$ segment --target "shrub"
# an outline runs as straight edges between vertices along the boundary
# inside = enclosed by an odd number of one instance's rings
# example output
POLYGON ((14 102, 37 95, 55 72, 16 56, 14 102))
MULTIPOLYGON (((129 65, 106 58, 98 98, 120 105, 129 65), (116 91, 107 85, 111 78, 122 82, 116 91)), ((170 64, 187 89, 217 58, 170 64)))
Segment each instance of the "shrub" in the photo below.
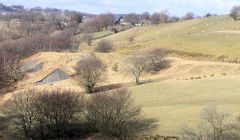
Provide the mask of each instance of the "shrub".
POLYGON ((75 68, 77 76, 78 76, 78 80, 81 86, 86 89, 88 93, 93 93, 94 91, 94 87, 100 82, 104 80, 104 74, 106 71, 106 66, 102 61, 95 57, 86 57, 79 61, 78 62, 75 68))
POLYGON ((40 93, 37 97, 37 99, 33 104, 34 107, 36 111, 36 115, 37 127, 35 127, 35 131, 40 132, 42 138, 46 137, 49 138, 62 138, 67 137, 69 132, 68 131, 72 125, 81 122, 81 114, 83 113, 84 109, 84 101, 83 96, 74 92, 75 91, 67 90, 55 90, 51 91, 44 91, 40 93))
POLYGON ((129 92, 125 89, 121 89, 115 91, 110 94, 106 93, 95 95, 91 97, 86 106, 87 112, 86 118, 90 124, 96 132, 100 132, 101 134, 112 138, 113 137, 124 140, 125 139, 132 139, 136 137, 145 133, 152 132, 157 126, 155 119, 148 119, 144 118, 141 112, 140 108, 133 105, 133 101, 129 92))
POLYGON ((1 113, 8 118, 4 118, 0 116, 0 123, 2 126, 0 129, 4 129, 5 135, 4 139, 7 137, 13 136, 22 139, 78 139, 91 134, 101 134, 107 139, 115 138, 120 139, 133 139, 143 134, 147 134, 155 130, 157 126, 157 121, 151 118, 147 120, 141 113, 141 109, 135 106, 129 92, 125 89, 117 90, 111 93, 96 94, 91 96, 86 100, 83 95, 70 90, 66 90, 38 91, 34 89, 30 89, 13 95, 13 98, 1 105, 1 113), (7 128, 6 124, 11 124, 11 126, 7 128), (8 121, 3 123, 1 119, 8 121))
POLYGON ((1 89, 11 87, 11 85, 12 85, 23 77, 23 75, 17 68, 17 63, 19 62, 19 58, 17 54, 13 52, 11 53, 5 50, 5 48, 1 48, 0 46, 0 91, 1 93, 1 89))
POLYGON ((81 23, 83 18, 83 14, 81 13, 75 13, 71 16, 71 20, 72 22, 81 23))
POLYGON ((113 43, 108 40, 102 40, 98 42, 96 48, 95 46, 95 51, 105 53, 111 52, 109 51, 113 50, 113 43))
POLYGON ((118 65, 118 63, 115 63, 112 67, 112 70, 116 72, 120 71, 119 70, 118 65))
POLYGON ((175 16, 171 17, 169 17, 167 22, 170 23, 178 22, 179 20, 179 18, 175 16))
POLYGON ((4 114, 13 119, 9 120, 15 123, 20 136, 24 139, 60 139, 66 137, 71 137, 68 130, 76 123, 80 128, 83 119, 81 114, 84 110, 84 101, 83 96, 74 92, 75 91, 65 90, 42 91, 32 90, 31 89, 19 93, 13 96, 13 98, 4 104, 2 109, 4 114))
POLYGON ((235 20, 238 20, 240 17, 240 6, 234 6, 231 10, 230 17, 231 17, 235 20))
POLYGON ((152 70, 156 71, 160 71, 162 69, 166 68, 168 65, 168 61, 164 58, 166 58, 168 51, 167 49, 163 48, 156 48, 158 49, 154 49, 148 52, 149 62, 148 71, 152 70))

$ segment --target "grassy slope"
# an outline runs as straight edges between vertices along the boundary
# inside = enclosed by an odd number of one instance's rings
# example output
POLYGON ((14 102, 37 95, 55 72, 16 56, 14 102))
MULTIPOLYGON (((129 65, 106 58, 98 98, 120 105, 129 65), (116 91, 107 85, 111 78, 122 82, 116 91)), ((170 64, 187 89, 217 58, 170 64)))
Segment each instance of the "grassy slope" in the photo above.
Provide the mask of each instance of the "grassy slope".
POLYGON ((105 39, 109 39, 115 42, 117 50, 122 52, 124 51, 128 51, 135 48, 166 47, 175 50, 179 50, 189 52, 199 53, 206 54, 210 54, 218 56, 223 55, 229 56, 230 58, 234 58, 239 57, 240 51, 240 21, 234 21, 227 16, 216 16, 214 17, 204 18, 175 23, 159 25, 157 26, 145 27, 137 28, 106 37, 105 39), (136 39, 132 44, 127 41, 128 36, 136 35, 136 39))
MULTIPOLYGON (((187 81, 179 80, 164 81, 164 82, 131 87, 130 89, 133 93, 136 100, 137 104, 142 106, 147 116, 151 117, 155 117, 159 119, 161 124, 158 133, 166 135, 175 135, 180 133, 180 127, 187 125, 196 125, 201 110, 206 104, 213 103, 219 103, 223 109, 225 109, 232 114, 231 119, 234 119, 240 112, 240 104, 239 99, 240 95, 239 82, 240 77, 236 75, 232 76, 187 81)), ((198 53, 214 55, 216 56, 225 55, 231 58, 238 58, 240 55, 240 21, 232 21, 232 19, 227 16, 219 16, 207 18, 197 19, 176 23, 167 24, 149 27, 145 27, 137 28, 106 37, 105 39, 109 39, 115 42, 116 46, 116 52, 123 53, 127 53, 130 51, 137 49, 146 49, 158 47, 166 47, 174 50, 178 50, 192 53, 198 53), (135 42, 131 43, 127 41, 127 38, 132 35, 136 36, 135 42)), ((214 69, 218 69, 217 65, 214 69)), ((199 70, 197 68, 195 72, 199 70)))
POLYGON ((160 121, 160 127, 158 133, 168 135, 166 134, 174 135, 179 134, 180 130, 186 125, 196 125, 196 123, 199 118, 199 114, 204 106, 211 103, 217 103, 226 111, 231 115, 230 119, 235 119, 236 115, 239 115, 240 111, 240 87, 239 89, 240 77, 238 76, 229 76, 231 77, 211 78, 202 80, 188 81, 166 81, 161 83, 157 83, 138 86, 132 87, 130 89, 133 93, 135 100, 137 104, 142 106, 144 111, 148 117, 157 117, 160 121))
MULTIPOLYGON (((223 108, 228 108, 230 112, 234 111, 233 118, 240 113, 240 101, 239 103, 240 91, 239 86, 240 80, 240 76, 236 75, 229 76, 228 73, 232 73, 232 71, 238 71, 238 66, 222 66, 218 64, 213 66, 209 64, 204 65, 198 64, 186 63, 176 66, 163 73, 143 77, 142 79, 168 77, 172 80, 163 81, 163 82, 130 87, 137 104, 142 106, 144 111, 148 117, 155 117, 159 119, 161 124, 158 133, 166 135, 175 135, 180 132, 180 128, 187 124, 194 125, 197 121, 201 108, 207 104, 212 102, 216 102, 223 106, 223 108), (224 77, 207 78, 200 80, 174 80, 179 78, 182 79, 189 78, 192 76, 200 76, 220 73, 221 72, 226 72, 228 76, 224 77)), ((240 21, 233 22, 228 16, 221 16, 193 20, 182 22, 149 27, 136 28, 106 37, 103 39, 110 39, 114 41, 116 45, 116 52, 111 54, 97 54, 97 56, 104 60, 109 65, 109 69, 116 63, 120 63, 120 73, 115 73, 110 71, 107 84, 112 83, 117 83, 132 82, 133 78, 122 74, 121 69, 124 64, 122 64, 126 56, 119 53, 125 53, 138 48, 165 47, 176 50, 180 50, 188 52, 192 52, 217 55, 226 55, 233 58, 239 57, 240 51, 240 34, 235 31, 240 31, 240 21), (136 35, 136 40, 132 43, 127 42, 127 36, 136 35), (221 33, 215 31, 225 31, 221 33)), ((30 86, 34 81, 42 78, 52 70, 58 67, 64 69, 68 74, 73 74, 72 68, 83 54, 57 53, 44 53, 40 58, 41 61, 48 62, 44 66, 44 71, 37 73, 29 74, 29 77, 35 77, 24 80, 21 84, 30 86)), ((43 86, 43 88, 58 88, 60 87, 79 88, 73 80, 69 79, 64 81, 58 82, 43 86)), ((104 36, 106 32, 96 33, 96 36, 104 36)), ((94 47, 87 47, 91 51, 94 47)))

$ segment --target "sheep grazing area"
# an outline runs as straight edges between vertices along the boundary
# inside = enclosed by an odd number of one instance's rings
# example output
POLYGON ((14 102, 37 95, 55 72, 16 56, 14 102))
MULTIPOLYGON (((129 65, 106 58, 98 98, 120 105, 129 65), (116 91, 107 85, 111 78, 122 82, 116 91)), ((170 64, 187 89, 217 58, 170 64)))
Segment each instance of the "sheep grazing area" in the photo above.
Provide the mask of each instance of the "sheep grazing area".
POLYGON ((212 16, 214 17, 196 19, 180 22, 147 27, 138 27, 105 37, 94 40, 90 46, 80 44, 78 51, 73 53, 67 52, 41 52, 21 61, 22 66, 21 70, 26 71, 26 75, 23 80, 19 81, 14 92, 7 93, 2 97, 2 101, 6 101, 12 97, 12 95, 20 91, 31 88, 44 89, 55 89, 57 88, 77 90, 83 92, 84 90, 77 81, 75 76, 76 72, 74 68, 80 59, 85 58, 93 54, 107 65, 106 71, 105 80, 96 87, 102 87, 110 85, 119 85, 115 88, 126 87, 131 91, 137 105, 141 106, 146 117, 154 117, 158 119, 160 124, 158 129, 155 133, 162 136, 178 136, 181 132, 182 128, 186 126, 196 126, 199 121, 199 114, 203 108, 208 104, 215 103, 225 110, 231 115, 227 121, 234 121, 240 112, 240 65, 238 59, 240 56, 240 40, 239 36, 240 28, 240 21, 233 21, 227 16, 212 16), (170 52, 166 59, 170 62, 168 67, 158 72, 144 73, 141 77, 142 85, 135 85, 135 80, 131 73, 125 69, 129 68, 125 61, 131 53, 136 50, 149 50, 154 48, 168 48, 170 52), (109 53, 98 53, 94 52, 94 47, 96 47, 97 43, 103 39, 112 41, 115 44, 113 50, 109 53), (134 36, 133 40, 129 41, 130 36, 134 36))
MULTIPOLYGON (((146 74, 142 75, 142 81, 147 81, 152 80, 152 82, 138 86, 134 84, 134 77, 129 73, 125 71, 125 62, 123 58, 127 58, 127 55, 113 52, 105 54, 98 53, 94 54, 108 65, 107 74, 108 79, 101 84, 101 86, 106 86, 112 84, 118 84, 129 88, 135 99, 136 104, 141 106, 146 116, 159 118, 160 125, 159 130, 155 133, 163 135, 178 135, 181 131, 181 127, 187 124, 194 126, 198 119, 198 115, 203 106, 209 103, 218 103, 225 108, 232 112, 232 118, 234 118, 240 110, 237 106, 240 106, 238 99, 240 96, 239 81, 240 83, 240 65, 231 63, 220 62, 198 61, 190 60, 174 57, 169 57, 166 59, 170 60, 170 67, 161 71, 156 73, 146 74), (119 69, 117 72, 111 69, 117 62, 119 69)), ((76 81, 73 75, 75 74, 74 67, 78 60, 87 56, 89 56, 89 53, 60 53, 51 52, 47 53, 42 53, 32 56, 32 60, 36 59, 40 62, 45 62, 41 70, 36 72, 27 73, 27 76, 22 81, 18 83, 16 92, 6 94, 3 99, 5 101, 10 98, 14 94, 22 90, 30 88, 49 89, 54 89, 59 88, 66 89, 71 89, 83 91, 76 81), (51 81, 52 78, 62 78, 60 74, 64 74, 62 81, 55 80, 51 81), (43 79, 47 79, 50 75, 50 81, 45 83, 43 79), (41 80, 43 84, 36 83, 41 80), (53 72, 56 76, 51 76, 53 72)))

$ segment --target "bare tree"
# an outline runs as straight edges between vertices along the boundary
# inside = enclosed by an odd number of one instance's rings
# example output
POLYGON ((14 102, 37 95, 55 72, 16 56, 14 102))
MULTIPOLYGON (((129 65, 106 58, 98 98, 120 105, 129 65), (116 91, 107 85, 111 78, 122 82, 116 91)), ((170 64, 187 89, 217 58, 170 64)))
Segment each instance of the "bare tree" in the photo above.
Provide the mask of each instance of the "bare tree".
POLYGON ((21 25, 17 27, 18 31, 21 32, 21 36, 31 36, 41 33, 43 33, 43 26, 40 24, 35 23, 37 24, 31 24, 28 22, 24 22, 20 24, 21 25))
POLYGON ((106 29, 110 26, 114 25, 114 15, 110 13, 106 13, 108 14, 102 14, 98 16, 100 17, 98 17, 100 21, 102 28, 106 28, 106 29))
POLYGON ((131 23, 131 25, 135 26, 136 23, 138 23, 138 15, 134 13, 129 13, 131 14, 126 15, 125 20, 126 18, 126 22, 131 23))
POLYGON ((182 20, 187 20, 194 19, 194 15, 195 16, 193 12, 187 12, 189 13, 185 13, 187 14, 180 19, 182 20))
POLYGON ((144 12, 141 16, 142 19, 145 20, 149 20, 150 18, 150 14, 148 12, 144 12))
POLYGON ((101 31, 101 24, 99 18, 95 17, 96 18, 92 18, 90 19, 84 20, 83 24, 81 26, 81 30, 85 33, 91 33, 99 31, 101 31))
POLYGON ((157 120, 153 119, 148 119, 144 118, 139 107, 134 106, 133 100, 130 93, 125 89, 121 89, 112 92, 111 94, 105 93, 94 95, 91 97, 86 106, 87 110, 87 114, 86 118, 95 131, 97 131, 104 135, 122 140, 127 139, 132 139, 144 134, 151 132, 156 129, 157 125, 157 120))
POLYGON ((18 69, 17 70, 17 65, 19 61, 19 59, 18 54, 13 51, 11 51, 11 48, 6 44, 2 44, 3 45, 9 49, 9 51, 5 50, 6 49, 2 47, 1 48, 1 43, 0 45, 0 89, 4 88, 8 88, 12 86, 12 85, 18 81, 23 77, 23 73, 18 69))
POLYGON ((127 59, 129 66, 128 68, 134 76, 135 78, 136 84, 141 84, 140 79, 141 74, 147 69, 147 67, 148 61, 147 63, 148 58, 145 52, 141 51, 138 51, 130 55, 128 59, 127 59))
POLYGON ((159 19, 160 23, 167 23, 169 17, 169 13, 168 10, 164 10, 160 12, 159 15, 159 19))
POLYGON ((231 17, 235 20, 238 20, 240 17, 240 6, 234 6, 231 10, 230 17, 231 17))
POLYGON ((71 15, 71 20, 72 22, 81 23, 83 18, 83 14, 81 13, 75 13, 77 12, 73 13, 72 17, 71 15))
POLYGON ((94 91, 94 87, 100 82, 104 80, 103 78, 105 78, 104 75, 104 74, 106 70, 106 66, 102 61, 95 57, 91 56, 92 57, 87 57, 82 59, 79 61, 78 62, 75 68, 77 76, 78 76, 78 80, 82 87, 86 89, 88 93, 93 93, 94 91))
MULTIPOLYGON (((30 90, 23 91, 13 96, 13 98, 3 104, 3 108, 1 108, 4 114, 11 118, 9 123, 13 123, 12 125, 17 127, 17 130, 21 130, 19 135, 23 135, 23 139, 58 139, 67 138, 71 137, 68 131, 73 124, 81 125, 83 119, 83 111, 85 110, 84 106, 85 104, 84 99, 82 95, 70 90, 61 90, 45 91, 47 90, 42 91, 38 91, 34 89, 28 89, 30 90)), ((76 125, 74 130, 77 130, 76 125)))
POLYGON ((153 25, 154 24, 159 24, 160 22, 160 13, 158 12, 154 12, 156 13, 153 13, 151 17, 150 18, 150 19, 153 25))
POLYGON ((200 114, 202 121, 198 126, 196 130, 189 128, 184 128, 183 131, 183 135, 182 135, 185 140, 226 140, 230 139, 232 140, 236 140, 232 134, 233 133, 229 130, 225 121, 228 116, 228 114, 223 112, 224 111, 219 111, 218 106, 214 104, 212 104, 203 109, 202 113, 200 114))

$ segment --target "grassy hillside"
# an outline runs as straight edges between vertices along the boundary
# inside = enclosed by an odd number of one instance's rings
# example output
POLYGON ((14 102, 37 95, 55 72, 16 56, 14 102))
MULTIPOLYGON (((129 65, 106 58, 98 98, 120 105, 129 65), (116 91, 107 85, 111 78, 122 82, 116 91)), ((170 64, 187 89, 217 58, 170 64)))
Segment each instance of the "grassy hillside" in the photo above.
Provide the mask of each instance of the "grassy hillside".
POLYGON ((117 51, 123 52, 127 52, 133 49, 140 48, 165 47, 170 49, 175 50, 193 53, 198 53, 210 55, 214 55, 216 57, 223 55, 227 56, 231 58, 238 58, 240 53, 240 21, 233 21, 230 17, 226 16, 215 16, 213 17, 196 19, 182 22, 168 24, 164 24, 155 26, 135 28, 130 30, 106 37, 105 39, 109 39, 115 42, 117 51), (137 36, 132 44, 127 39, 131 36, 137 36))
MULTIPOLYGON (((27 73, 23 80, 18 83, 15 92, 30 88, 48 89, 65 88, 75 89, 80 91, 84 90, 78 84, 74 78, 39 86, 32 84, 42 79, 52 71, 58 68, 60 68, 70 75, 75 75, 74 67, 79 60, 93 51, 94 47, 99 40, 104 39, 112 40, 115 44, 115 51, 111 53, 96 53, 94 54, 108 65, 106 80, 97 86, 104 86, 112 84, 121 84, 128 87, 133 94, 137 105, 142 106, 146 117, 155 117, 159 119, 160 127, 157 133, 161 135, 177 135, 181 132, 181 128, 187 125, 196 126, 199 120, 199 114, 203 106, 212 103, 217 103, 231 115, 229 120, 233 120, 240 112, 240 104, 239 100, 240 96, 240 64, 235 64, 219 62, 199 61, 189 60, 173 57, 167 57, 170 61, 170 67, 159 72, 142 74, 141 81, 153 81, 153 83, 149 83, 138 86, 134 85, 134 77, 126 69, 128 66, 126 60, 127 56, 126 54, 137 49, 147 49, 161 47, 165 47, 173 50, 185 52, 190 54, 194 53, 208 55, 216 57, 223 55, 227 56, 232 59, 240 58, 240 21, 234 21, 226 15, 206 18, 196 19, 182 22, 160 25, 156 26, 136 28, 108 36, 111 32, 105 31, 93 34, 93 37, 102 39, 95 40, 92 47, 80 45, 79 53, 75 53, 61 52, 63 53, 51 52, 40 53, 21 61, 24 63, 34 59, 38 59, 38 63, 44 62, 42 70, 34 73, 27 73), (117 72, 111 69, 116 63, 120 67, 117 72), (128 38, 135 35, 135 40, 129 43, 128 38)), ((2 97, 4 101, 12 97, 13 93, 9 93, 2 97)))
MULTIPOLYGON (((133 76, 125 71, 126 63, 124 60, 127 56, 116 52, 114 53, 105 53, 107 54, 96 53, 96 56, 105 62, 108 66, 106 81, 100 84, 102 85, 117 84, 121 84, 125 85, 130 83, 129 89, 133 94, 137 105, 142 105, 145 116, 148 117, 154 117, 159 119, 160 127, 157 133, 163 135, 178 135, 180 132, 180 127, 184 127, 186 125, 195 125, 199 118, 199 114, 202 108, 206 105, 213 102, 218 103, 232 113, 232 119, 236 117, 240 112, 240 103, 239 105, 240 91, 239 87, 240 79, 240 65, 227 63, 217 62, 197 61, 180 59, 178 58, 167 58, 171 60, 171 65, 168 69, 155 73, 144 74, 140 79, 145 81, 150 80, 156 80, 155 83, 144 84, 139 86, 135 85, 133 76), (119 70, 117 73, 111 69, 115 63, 119 63, 119 70)), ((43 78, 56 68, 60 68, 70 75, 75 74, 73 68, 78 60, 90 53, 63 53, 50 52, 46 53, 40 53, 22 61, 23 63, 34 59, 38 59, 38 63, 45 62, 41 71, 33 73, 27 73, 26 77, 20 82, 18 83, 16 92, 29 88, 48 89, 67 88, 82 91, 82 88, 79 86, 74 78, 39 86, 34 85, 33 83, 43 78)), ((13 93, 5 94, 4 101, 11 98, 12 94, 13 93)))
POLYGON ((175 135, 180 133, 182 128, 187 125, 192 126, 197 126, 197 121, 200 117, 200 115, 202 108, 209 104, 214 103, 219 104, 221 108, 225 111, 230 114, 229 119, 234 120, 240 112, 240 104, 239 100, 240 96, 240 88, 239 90, 240 76, 228 76, 230 77, 212 78, 204 79, 200 80, 188 81, 167 81, 159 83, 150 84, 132 87, 130 89, 136 99, 137 104, 143 107, 144 112, 150 117, 155 117, 159 119, 160 123, 159 134, 166 134, 175 135))

